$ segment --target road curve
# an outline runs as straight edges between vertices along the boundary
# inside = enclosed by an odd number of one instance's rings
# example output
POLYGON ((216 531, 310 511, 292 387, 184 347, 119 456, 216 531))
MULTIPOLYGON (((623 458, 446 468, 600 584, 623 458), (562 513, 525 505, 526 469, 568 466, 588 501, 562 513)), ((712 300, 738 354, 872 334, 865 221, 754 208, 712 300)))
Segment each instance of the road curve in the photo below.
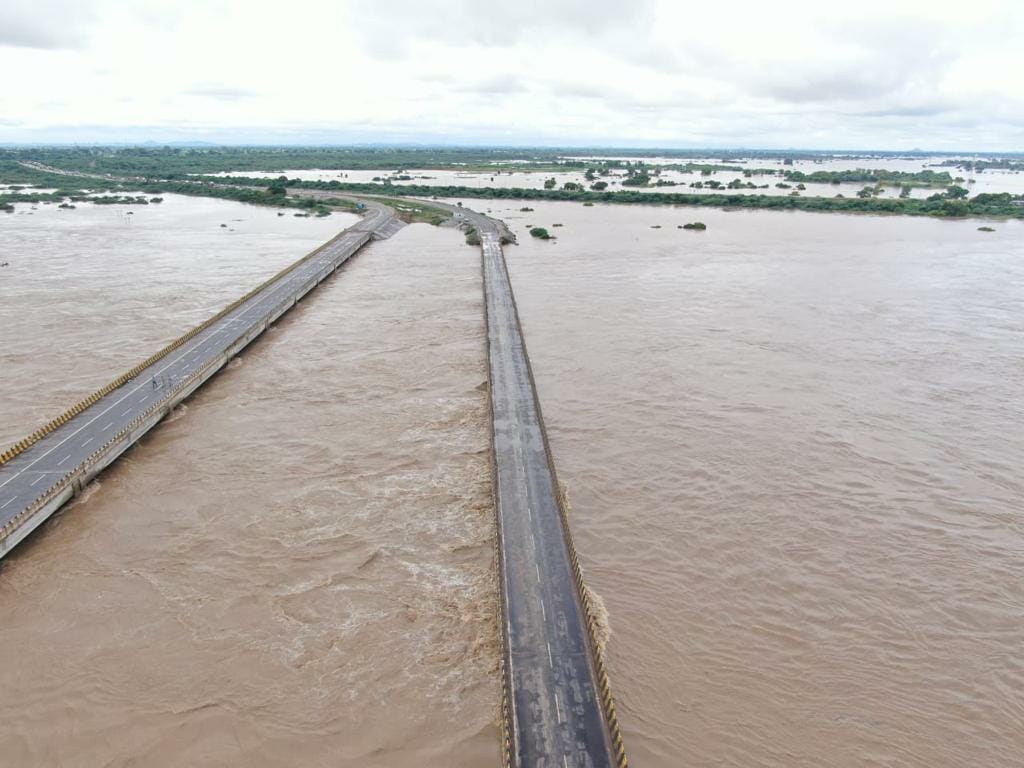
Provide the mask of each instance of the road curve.
POLYGON ((593 618, 559 496, 559 491, 497 226, 489 217, 458 207, 455 215, 473 225, 481 239, 487 324, 491 406, 493 425, 494 483, 499 539, 499 577, 501 582, 505 644, 505 764, 519 768, 623 768, 627 765, 602 657, 592 632, 593 618))
POLYGON ((39 438, 0 465, 0 559, 153 426, 177 404, 195 390, 272 323, 374 237, 385 236, 394 232, 397 221, 390 207, 368 202, 365 218, 286 270, 234 307, 219 316, 130 378, 69 418, 58 419, 60 424, 39 438))

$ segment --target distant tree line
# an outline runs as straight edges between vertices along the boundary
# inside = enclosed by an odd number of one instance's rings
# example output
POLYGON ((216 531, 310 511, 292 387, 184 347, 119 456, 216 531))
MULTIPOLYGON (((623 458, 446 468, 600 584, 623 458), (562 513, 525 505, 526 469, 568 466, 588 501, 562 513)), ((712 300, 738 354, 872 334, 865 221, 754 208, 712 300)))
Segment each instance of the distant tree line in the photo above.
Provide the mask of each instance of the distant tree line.
POLYGON ((785 171, 784 175, 787 180, 794 182, 839 184, 844 182, 869 183, 877 184, 882 183, 922 186, 948 186, 957 181, 947 172, 937 172, 929 170, 914 172, 891 171, 882 169, 857 169, 838 171, 816 171, 809 173, 798 171, 785 171))
MULTIPOLYGON (((483 199, 554 200, 632 204, 706 206, 724 208, 878 213, 941 217, 962 217, 967 216, 1024 218, 1024 196, 1015 196, 1008 193, 978 195, 972 198, 961 197, 959 192, 937 194, 925 199, 903 198, 898 199, 847 197, 823 197, 751 194, 709 194, 645 192, 627 190, 611 191, 450 186, 403 185, 389 188, 391 195, 424 197, 449 197, 483 199)), ((289 186, 304 188, 327 189, 356 194, 372 194, 381 190, 381 185, 329 182, 302 182, 291 179, 289 186)), ((245 177, 234 177, 231 182, 246 183, 245 177)))

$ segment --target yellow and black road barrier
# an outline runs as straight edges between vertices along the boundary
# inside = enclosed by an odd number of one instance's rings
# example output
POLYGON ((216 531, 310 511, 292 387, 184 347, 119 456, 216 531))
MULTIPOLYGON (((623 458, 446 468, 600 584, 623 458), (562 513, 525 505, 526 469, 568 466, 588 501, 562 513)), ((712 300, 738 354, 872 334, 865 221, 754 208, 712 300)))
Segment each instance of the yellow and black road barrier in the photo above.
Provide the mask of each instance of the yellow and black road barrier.
POLYGON ((10 446, 0 454, 0 467, 29 448, 41 439, 72 419, 110 393, 134 378, 147 368, 184 344, 273 283, 318 254, 346 233, 342 232, 263 282, 200 324, 185 333, 148 358, 122 374, 112 381, 77 402, 61 414, 40 427, 29 435, 10 446))

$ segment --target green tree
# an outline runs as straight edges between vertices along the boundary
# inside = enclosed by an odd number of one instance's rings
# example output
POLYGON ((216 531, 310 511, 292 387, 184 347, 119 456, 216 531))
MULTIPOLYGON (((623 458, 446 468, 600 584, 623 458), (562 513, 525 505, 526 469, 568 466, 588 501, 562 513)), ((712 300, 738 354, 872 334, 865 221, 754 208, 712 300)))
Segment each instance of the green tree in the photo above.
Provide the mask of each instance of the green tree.
POLYGON ((650 183, 651 177, 646 171, 637 171, 633 169, 629 169, 627 172, 627 177, 621 183, 625 186, 646 186, 650 183))
POLYGON ((281 176, 274 180, 273 180, 267 188, 268 193, 275 196, 286 196, 288 178, 284 176, 281 176))

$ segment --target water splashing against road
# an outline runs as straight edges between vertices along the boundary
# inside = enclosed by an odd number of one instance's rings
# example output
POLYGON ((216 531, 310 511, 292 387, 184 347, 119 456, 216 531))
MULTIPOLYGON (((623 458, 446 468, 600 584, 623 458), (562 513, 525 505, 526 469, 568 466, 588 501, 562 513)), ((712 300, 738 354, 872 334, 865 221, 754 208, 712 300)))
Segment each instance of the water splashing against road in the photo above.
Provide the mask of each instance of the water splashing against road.
POLYGON ((1022 415, 1024 380, 1024 224, 997 221, 994 234, 976 231, 985 222, 534 203, 528 213, 513 203, 491 201, 490 208, 517 232, 521 245, 506 252, 561 481, 571 489, 573 530, 589 584, 601 595, 609 610, 611 675, 631 761, 645 768, 716 766, 791 768, 1018 766, 1024 751, 1024 505, 1022 415), (525 226, 561 223, 554 243, 530 239, 525 226), (696 219, 709 224, 702 234, 676 229, 696 219))
MULTIPOLYGON (((102 477, 99 488, 66 509, 0 566, 0 642, 9 650, 0 666, 0 751, 14 764, 399 766, 491 764, 496 760, 497 636, 493 578, 493 514, 490 503, 482 325, 479 258, 458 233, 419 226, 406 228, 395 239, 373 244, 245 353, 244 364, 229 368, 102 477)), ((37 375, 46 381, 59 358, 39 357, 37 375)))

